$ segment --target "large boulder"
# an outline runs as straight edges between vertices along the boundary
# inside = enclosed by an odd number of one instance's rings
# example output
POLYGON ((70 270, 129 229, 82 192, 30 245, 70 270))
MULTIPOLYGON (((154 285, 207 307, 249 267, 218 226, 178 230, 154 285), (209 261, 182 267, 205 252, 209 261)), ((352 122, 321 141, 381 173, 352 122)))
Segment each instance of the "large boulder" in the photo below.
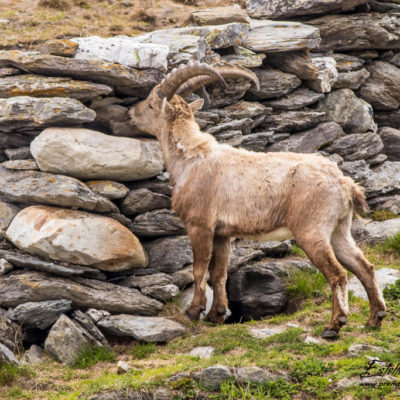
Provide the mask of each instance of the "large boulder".
POLYGON ((101 84, 84 81, 79 81, 66 77, 49 77, 27 74, 12 77, 0 78, 0 98, 7 98, 17 96, 48 97, 56 96, 57 97, 67 97, 77 99, 83 101, 87 101, 97 97, 111 94, 113 90, 111 87, 101 84))
POLYGON ((50 128, 43 131, 31 144, 31 152, 42 171, 61 173, 84 179, 108 179, 120 181, 128 181, 144 179, 158 175, 163 169, 162 156, 157 141, 141 141, 133 138, 115 137, 91 130, 83 129, 59 128, 50 128))
POLYGON ((72 308, 85 309, 96 308, 114 313, 122 313, 144 315, 157 315, 164 305, 160 302, 143 295, 138 290, 92 279, 77 278, 69 279, 54 276, 41 272, 25 271, 18 274, 13 273, 0 277, 0 306, 12 307, 29 302, 38 302, 48 300, 66 299, 71 301, 72 308))
POLYGON ((399 30, 400 20, 399 16, 395 14, 363 13, 358 13, 351 15, 328 15, 320 18, 307 21, 307 23, 319 29, 322 40, 319 47, 322 51, 333 50, 346 51, 355 50, 378 49, 398 49, 400 44, 400 39, 399 30))
POLYGON ((0 99, 0 131, 6 132, 21 131, 33 131, 42 129, 49 126, 66 125, 78 125, 84 123, 93 121, 96 115, 94 111, 90 110, 77 100, 63 97, 39 98, 24 96, 19 96, 6 99, 0 99))
POLYGON ((46 54, 38 54, 26 53, 18 51, 5 51, 0 51, 0 67, 16 67, 30 73, 41 74, 46 75, 67 76, 78 79, 88 79, 92 81, 102 83, 111 86, 118 92, 124 95, 137 95, 141 97, 146 97, 153 86, 154 86, 162 80, 163 75, 160 71, 153 69, 138 70, 120 64, 104 62, 99 60, 89 60, 55 56, 46 54))
POLYGON ((167 68, 167 57, 169 50, 169 46, 151 43, 140 43, 129 37, 120 36, 109 38, 103 38, 96 36, 90 37, 77 37, 70 40, 79 44, 73 58, 89 60, 95 59, 141 69, 157 69, 165 72, 167 68))
POLYGON ((8 239, 12 241, 15 245, 26 252, 52 258, 51 259, 92 266, 105 271, 119 271, 135 267, 146 267, 148 262, 147 256, 138 239, 125 227, 115 220, 110 218, 84 212, 45 206, 31 206, 21 211, 13 220, 6 233, 8 239))
POLYGON ((341 90, 334 91, 326 95, 325 99, 320 101, 319 110, 325 112, 328 120, 332 120, 340 124, 346 133, 362 133, 370 130, 375 132, 376 126, 373 119, 373 114, 371 106, 368 103, 361 99, 357 98, 353 91, 349 89, 339 89, 341 90))
POLYGON ((271 52, 278 52, 294 50, 298 50, 304 48, 314 48, 318 47, 320 40, 319 30, 314 27, 297 22, 279 22, 267 20, 251 20, 250 25, 250 30, 244 38, 242 42, 243 46, 253 51, 266 53, 271 52))
POLYGON ((0 188, 0 196, 7 201, 28 204, 37 203, 76 208, 80 208, 91 211, 102 212, 115 212, 119 210, 116 205, 106 198, 91 191, 88 187, 78 180, 68 176, 48 173, 31 170, 27 170, 13 171, 0 166, 0 180, 3 184, 0 188))
POLYGON ((302 16, 302 15, 321 14, 327 13, 335 11, 340 12, 350 10, 360 4, 366 3, 366 0, 296 0, 287 2, 283 2, 280 0, 271 0, 267 1, 263 0, 247 0, 246 5, 247 11, 251 17, 257 18, 280 19, 302 16))
POLYGON ((371 104, 374 109, 379 110, 394 110, 399 108, 400 104, 400 69, 390 63, 382 61, 372 61, 367 67, 370 75, 365 84, 361 88, 359 94, 364 100, 371 104))
POLYGON ((171 320, 160 317, 141 317, 121 314, 123 315, 115 315, 106 317, 98 321, 97 325, 107 333, 119 336, 126 336, 131 337, 139 341, 152 342, 167 342, 180 336, 183 336, 186 332, 185 328, 179 324, 171 320))

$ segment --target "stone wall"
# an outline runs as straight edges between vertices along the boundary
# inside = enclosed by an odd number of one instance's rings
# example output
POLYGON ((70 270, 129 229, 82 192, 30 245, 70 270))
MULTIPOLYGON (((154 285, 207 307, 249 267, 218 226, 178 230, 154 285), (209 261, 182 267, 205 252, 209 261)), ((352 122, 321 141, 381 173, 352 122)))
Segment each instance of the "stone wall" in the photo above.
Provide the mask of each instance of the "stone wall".
MULTIPOLYGON (((33 343, 44 344, 46 349, 62 362, 73 363, 75 356, 85 344, 108 345, 104 334, 121 335, 144 341, 166 341, 185 333, 183 326, 158 316, 166 302, 188 288, 182 295, 183 308, 191 299, 192 253, 184 228, 170 206, 172 188, 165 173, 158 143, 129 123, 128 108, 144 98, 169 70, 190 60, 198 60, 212 65, 224 63, 253 69, 262 84, 259 92, 245 79, 229 80, 227 89, 217 83, 207 86, 205 92, 190 95, 188 99, 206 97, 206 108, 196 113, 196 119, 202 129, 212 134, 221 142, 255 151, 319 152, 339 165, 343 172, 364 185, 371 208, 400 214, 400 24, 399 5, 384 2, 362 0, 341 2, 296 1, 285 7, 278 1, 247 0, 247 11, 232 7, 194 12, 190 26, 153 32, 135 37, 79 38, 46 42, 38 52, 0 50, 0 235, 0 357, 18 362, 12 352, 33 343)), ((261 243, 236 241, 233 247, 228 288, 233 320, 261 318, 285 308, 286 298, 282 276, 293 268, 311 268, 309 263, 289 258, 265 261, 265 257, 282 257, 290 252, 290 243, 261 243), (270 294, 267 304, 263 295, 270 294)))

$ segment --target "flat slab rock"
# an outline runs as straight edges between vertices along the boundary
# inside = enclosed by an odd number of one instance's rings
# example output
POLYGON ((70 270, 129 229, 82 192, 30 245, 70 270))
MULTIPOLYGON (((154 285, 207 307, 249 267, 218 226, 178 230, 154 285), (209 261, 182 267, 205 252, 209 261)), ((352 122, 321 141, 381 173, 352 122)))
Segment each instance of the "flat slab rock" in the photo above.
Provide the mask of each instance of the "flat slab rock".
POLYGON ((351 15, 329 15, 319 18, 307 21, 307 23, 319 29, 322 40, 318 49, 325 51, 331 50, 340 51, 379 49, 398 49, 400 44, 400 37, 399 33, 400 19, 399 15, 389 13, 385 14, 373 13, 359 13, 351 15))
POLYGON ((250 22, 250 30, 244 38, 242 42, 242 46, 251 50, 264 53, 273 52, 296 50, 303 48, 317 48, 320 42, 320 37, 318 29, 312 26, 296 22, 261 20, 252 19, 250 22))
POLYGON ((124 198, 128 194, 129 190, 124 184, 117 182, 105 180, 98 180, 94 181, 90 181, 84 182, 88 187, 95 192, 107 198, 112 199, 117 199, 124 198))
POLYGON ((358 243, 365 243, 369 244, 374 245, 385 242, 388 238, 400 232, 400 219, 394 218, 396 219, 390 219, 383 221, 371 221, 364 223, 360 220, 353 221, 352 228, 352 234, 355 239, 358 243))
POLYGON ((43 44, 39 50, 40 54, 49 54, 58 56, 71 57, 74 55, 78 47, 78 43, 72 41, 68 39, 52 39, 47 41, 43 44))
POLYGON ((0 187, 0 194, 5 201, 29 204, 36 203, 55 205, 62 207, 69 207, 80 208, 91 211, 104 212, 118 211, 116 206, 109 200, 91 191, 88 187, 78 180, 69 176, 52 174, 48 173, 30 170, 10 170, 0 166, 0 179, 5 184, 0 187))
POLYGON ((138 239, 125 227, 114 219, 80 211, 44 206, 31 206, 21 211, 13 220, 7 230, 6 235, 9 240, 19 248, 29 253, 47 257, 56 260, 79 264, 92 266, 101 270, 110 271, 118 271, 138 267, 146 267, 148 263, 148 257, 138 239))
POLYGON ((31 54, 13 50, 11 51, 0 51, 0 67, 15 67, 21 69, 26 72, 45 75, 67 76, 77 79, 90 80, 96 82, 105 84, 112 87, 118 92, 124 95, 146 97, 152 87, 161 81, 163 77, 163 73, 155 69, 146 69, 142 71, 129 67, 115 63, 110 63, 97 60, 87 60, 56 56, 45 54, 31 54))
POLYGON ((107 333, 119 336, 126 336, 131 337, 139 341, 150 342, 167 342, 184 335, 186 331, 184 327, 177 323, 168 319, 160 317, 140 317, 121 314, 123 315, 115 315, 106 317, 98 321, 97 325, 107 333))
POLYGON ((168 66, 167 58, 169 51, 168 46, 159 44, 149 43, 140 43, 129 37, 120 37, 102 38, 95 35, 90 37, 80 37, 72 38, 71 41, 76 42, 78 47, 73 57, 76 59, 83 59, 88 60, 95 59, 141 69, 157 69, 161 71, 166 71, 168 66))
MULTIPOLYGON (((397 270, 389 268, 383 268, 378 270, 375 270, 375 274, 379 287, 381 291, 385 288, 393 284, 400 279, 400 272, 397 270)), ((348 280, 348 290, 352 290, 354 296, 368 300, 368 297, 366 292, 360 281, 354 276, 348 280)))
POLYGON ((121 203, 121 207, 122 211, 125 215, 135 215, 146 212, 156 209, 169 208, 171 207, 171 201, 170 197, 160 193, 156 193, 146 188, 139 188, 141 189, 131 190, 121 203))
POLYGON ((12 272, 6 276, 0 277, 0 305, 7 307, 14 307, 27 302, 34 302, 63 299, 70 300, 73 308, 96 308, 114 313, 121 313, 156 316, 163 307, 163 303, 147 297, 141 294, 138 290, 124 287, 102 281, 80 278, 68 279, 59 277, 55 277, 45 273, 39 272, 26 271, 18 274, 12 272))
POLYGON ((83 101, 88 101, 99 96, 105 96, 109 95, 113 92, 112 88, 106 85, 85 81, 73 80, 67 77, 48 77, 37 75, 27 74, 23 75, 0 78, 0 98, 6 98, 18 96, 47 97, 65 97, 77 99, 83 101))
POLYGON ((384 146, 384 153, 388 156, 389 160, 394 161, 400 161, 400 130, 388 127, 384 127, 379 130, 379 134, 383 142, 384 146))
POLYGON ((248 23, 248 16, 245 10, 243 10, 240 6, 235 4, 234 6, 216 7, 198 10, 191 12, 191 18, 196 25, 216 25, 225 24, 233 22, 237 22, 248 23))
POLYGON ((0 131, 7 132, 12 132, 17 131, 22 132, 42 129, 49 126, 66 125, 77 125, 94 121, 96 115, 94 111, 90 110, 77 100, 63 97, 39 98, 24 96, 19 96, 6 99, 0 99, 0 131))
POLYGON ((120 181, 130 181, 144 179, 158 175, 163 170, 163 162, 159 144, 155 141, 141 141, 137 139, 111 136, 96 131, 85 129, 61 128, 48 128, 31 142, 31 153, 42 171, 66 174, 82 179, 108 179, 120 181))
POLYGON ((321 93, 317 93, 313 91, 306 88, 299 88, 293 92, 277 99, 269 100, 262 103, 274 109, 289 111, 290 110, 297 110, 312 104, 323 98, 325 96, 321 93))
POLYGON ((279 0, 271 0, 267 1, 263 0, 248 0, 246 3, 246 8, 248 13, 251 17, 258 18, 283 19, 305 15, 329 13, 334 11, 340 13, 340 12, 350 10, 358 5, 368 2, 364 0, 296 0, 288 2, 283 2, 279 0))

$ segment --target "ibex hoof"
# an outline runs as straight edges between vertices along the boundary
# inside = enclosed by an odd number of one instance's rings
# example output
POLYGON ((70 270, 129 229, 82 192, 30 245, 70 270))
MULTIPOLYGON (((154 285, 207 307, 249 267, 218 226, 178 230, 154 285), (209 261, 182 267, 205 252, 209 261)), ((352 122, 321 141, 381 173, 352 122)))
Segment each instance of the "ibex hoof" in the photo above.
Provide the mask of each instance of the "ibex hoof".
POLYGON ((191 310, 190 308, 185 311, 185 315, 192 321, 199 319, 200 314, 200 310, 191 310))
POLYGON ((329 329, 326 328, 323 332, 321 336, 322 338, 327 339, 335 339, 339 337, 339 334, 335 330, 329 329))
POLYGON ((342 326, 343 326, 347 324, 347 320, 346 316, 340 316, 338 319, 338 321, 341 327, 342 326))
POLYGON ((381 319, 385 318, 387 314, 386 311, 380 311, 377 313, 377 317, 380 319, 381 319))

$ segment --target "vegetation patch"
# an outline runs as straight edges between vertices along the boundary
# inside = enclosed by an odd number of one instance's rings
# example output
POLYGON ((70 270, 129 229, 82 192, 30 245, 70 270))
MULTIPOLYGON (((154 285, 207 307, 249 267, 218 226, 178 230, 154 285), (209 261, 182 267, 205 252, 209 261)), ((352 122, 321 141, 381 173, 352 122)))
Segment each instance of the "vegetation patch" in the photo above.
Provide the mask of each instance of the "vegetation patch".
POLYGON ((98 347, 86 346, 80 353, 75 361, 73 367, 83 369, 91 367, 101 361, 107 361, 111 362, 115 361, 115 356, 114 352, 110 349, 106 347, 98 347))

